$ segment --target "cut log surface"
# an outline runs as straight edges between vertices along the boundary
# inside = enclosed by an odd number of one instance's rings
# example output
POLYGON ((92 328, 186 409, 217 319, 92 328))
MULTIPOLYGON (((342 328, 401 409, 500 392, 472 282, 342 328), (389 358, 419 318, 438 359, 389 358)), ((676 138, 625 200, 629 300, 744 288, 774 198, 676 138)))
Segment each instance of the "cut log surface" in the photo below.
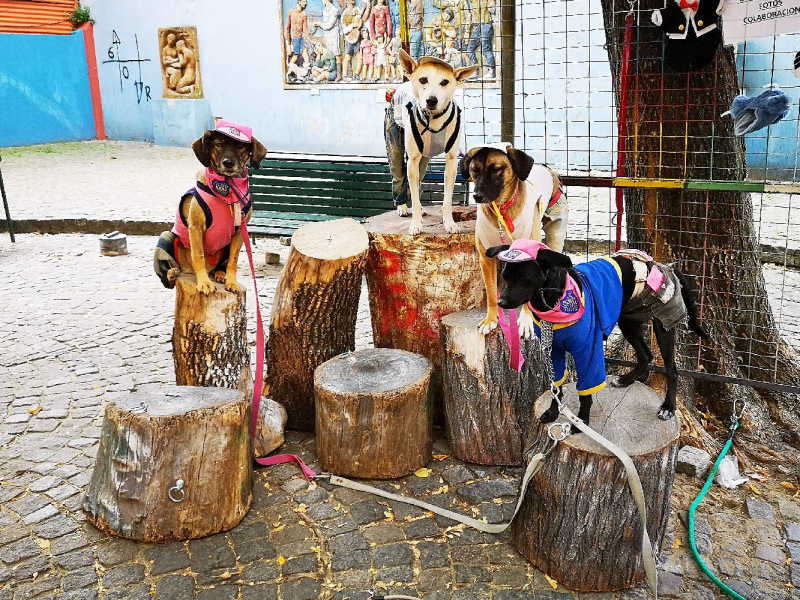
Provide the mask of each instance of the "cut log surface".
POLYGON ((234 527, 246 515, 252 500, 252 449, 250 431, 250 398, 240 391, 215 388, 168 386, 135 393, 107 405, 95 467, 83 506, 88 521, 104 532, 144 542, 167 542, 201 537, 234 527))
POLYGON ((429 461, 432 445, 432 426, 429 386, 432 369, 430 362, 422 356, 401 350, 372 348, 336 357, 317 368, 315 378, 317 452, 323 469, 336 474, 362 478, 383 479, 404 476, 424 466, 429 461))
MULTIPOLYGON (((512 544, 526 559, 560 583, 571 589, 581 591, 611 591, 632 587, 646 580, 641 558, 641 527, 636 506, 628 485, 624 467, 615 456, 583 434, 574 434, 558 444, 528 488, 523 505, 512 526, 512 544)), ((677 418, 662 422, 656 416, 663 399, 655 391, 640 382, 626 388, 608 387, 596 394, 589 424, 602 435, 619 446, 631 456, 641 480, 647 509, 648 531, 654 550, 658 552, 665 534, 669 513, 669 502, 674 479, 678 448, 679 427, 677 418)), ((526 459, 550 446, 546 425, 537 425, 533 429, 526 451, 526 459)), ((576 415, 580 404, 573 384, 564 387, 566 404, 576 415)), ((534 411, 536 421, 550 405, 550 395, 548 391, 537 400, 534 411)))
POLYGON ((509 347, 499 328, 484 337, 477 329, 485 314, 485 309, 481 308, 449 314, 442 319, 445 337, 444 376, 444 406, 448 440, 453 456, 467 462, 491 465, 522 465, 525 442, 531 425, 534 400, 548 387, 538 338, 521 341, 521 349, 526 360, 519 374, 509 366, 509 347))
POLYGON ((176 283, 175 321, 172 340, 177 385, 216 387, 221 387, 249 392, 252 388, 249 349, 247 343, 247 319, 244 289, 235 293, 226 291, 223 284, 214 282, 215 291, 207 295, 200 293, 196 287, 196 277, 192 274, 180 275, 176 283))
POLYGON ((282 404, 288 413, 287 429, 313 431, 315 425, 314 402, 314 371, 319 365, 335 356, 355 349, 355 329, 359 299, 369 240, 364 227, 350 218, 306 224, 292 235, 292 247, 276 291, 270 322, 267 349, 267 374, 263 394, 282 404))
POLYGON ((370 218, 366 224, 371 239, 367 269, 367 278, 374 342, 376 347, 397 348, 420 354, 429 359, 434 364, 431 385, 434 397, 434 417, 437 422, 442 422, 442 382, 443 348, 441 340, 441 318, 450 313, 485 305, 485 291, 474 241, 476 207, 454 207, 454 217, 462 231, 456 234, 446 234, 441 221, 441 207, 425 207, 428 214, 423 218, 422 232, 414 237, 408 234, 410 218, 401 218, 393 211, 370 218))

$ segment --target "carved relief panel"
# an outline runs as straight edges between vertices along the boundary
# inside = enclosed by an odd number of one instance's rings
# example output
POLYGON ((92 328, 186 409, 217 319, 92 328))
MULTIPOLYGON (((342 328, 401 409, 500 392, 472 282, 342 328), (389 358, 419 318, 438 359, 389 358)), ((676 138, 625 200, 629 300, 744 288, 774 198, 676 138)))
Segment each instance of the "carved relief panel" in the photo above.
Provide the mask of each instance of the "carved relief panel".
POLYGON ((202 89, 196 27, 172 27, 159 29, 159 57, 161 68, 164 98, 203 98, 202 89))

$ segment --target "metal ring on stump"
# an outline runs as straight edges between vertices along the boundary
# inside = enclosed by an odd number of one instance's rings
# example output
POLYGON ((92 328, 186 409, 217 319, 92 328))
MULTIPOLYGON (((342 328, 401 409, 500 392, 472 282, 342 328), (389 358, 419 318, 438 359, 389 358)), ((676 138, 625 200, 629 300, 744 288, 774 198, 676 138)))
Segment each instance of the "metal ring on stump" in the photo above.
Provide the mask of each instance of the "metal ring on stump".
MULTIPOLYGON (((528 561, 566 587, 583 592, 604 592, 630 588, 646 580, 641 554, 642 527, 636 505, 629 487, 624 466, 612 453, 581 433, 570 435, 557 446, 529 486, 522 506, 512 526, 512 544, 528 561)), ((664 539, 670 510, 669 505, 677 461, 679 430, 678 417, 663 422, 656 416, 664 399, 650 387, 637 382, 626 388, 607 387, 595 395, 589 426, 630 455, 640 477, 647 509, 648 534, 656 553, 664 539)), ((547 435, 547 425, 538 424, 539 417, 550 406, 551 394, 547 392, 536 401, 534 408, 534 425, 526 450, 527 459, 552 444, 547 435)), ((564 385, 564 402, 577 415, 579 402, 574 384, 564 385)))
POLYGON ((426 465, 430 458, 432 446, 432 425, 429 385, 433 366, 425 357, 402 350, 374 348, 341 355, 322 364, 315 370, 315 387, 317 452, 323 469, 338 475, 374 479, 388 479, 404 476, 426 465))

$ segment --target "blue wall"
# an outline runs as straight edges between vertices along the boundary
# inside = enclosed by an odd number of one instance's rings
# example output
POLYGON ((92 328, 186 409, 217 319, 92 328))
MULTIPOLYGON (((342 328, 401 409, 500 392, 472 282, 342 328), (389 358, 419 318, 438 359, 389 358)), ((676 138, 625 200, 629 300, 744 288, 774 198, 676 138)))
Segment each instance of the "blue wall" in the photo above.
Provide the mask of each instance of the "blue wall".
POLYGON ((0 147, 75 140, 94 139, 95 134, 83 32, 77 31, 70 35, 0 34, 0 115, 2 122, 0 129, 0 147))

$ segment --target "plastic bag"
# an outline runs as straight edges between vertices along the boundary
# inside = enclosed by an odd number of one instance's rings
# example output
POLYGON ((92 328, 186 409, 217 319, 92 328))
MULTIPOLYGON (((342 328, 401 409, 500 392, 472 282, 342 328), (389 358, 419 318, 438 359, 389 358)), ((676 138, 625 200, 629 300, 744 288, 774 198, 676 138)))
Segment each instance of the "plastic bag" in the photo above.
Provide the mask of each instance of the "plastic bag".
POLYGON ((738 461, 734 455, 729 454, 724 457, 719 466, 715 479, 718 484, 729 489, 733 489, 748 481, 747 477, 742 478, 739 472, 738 461))

